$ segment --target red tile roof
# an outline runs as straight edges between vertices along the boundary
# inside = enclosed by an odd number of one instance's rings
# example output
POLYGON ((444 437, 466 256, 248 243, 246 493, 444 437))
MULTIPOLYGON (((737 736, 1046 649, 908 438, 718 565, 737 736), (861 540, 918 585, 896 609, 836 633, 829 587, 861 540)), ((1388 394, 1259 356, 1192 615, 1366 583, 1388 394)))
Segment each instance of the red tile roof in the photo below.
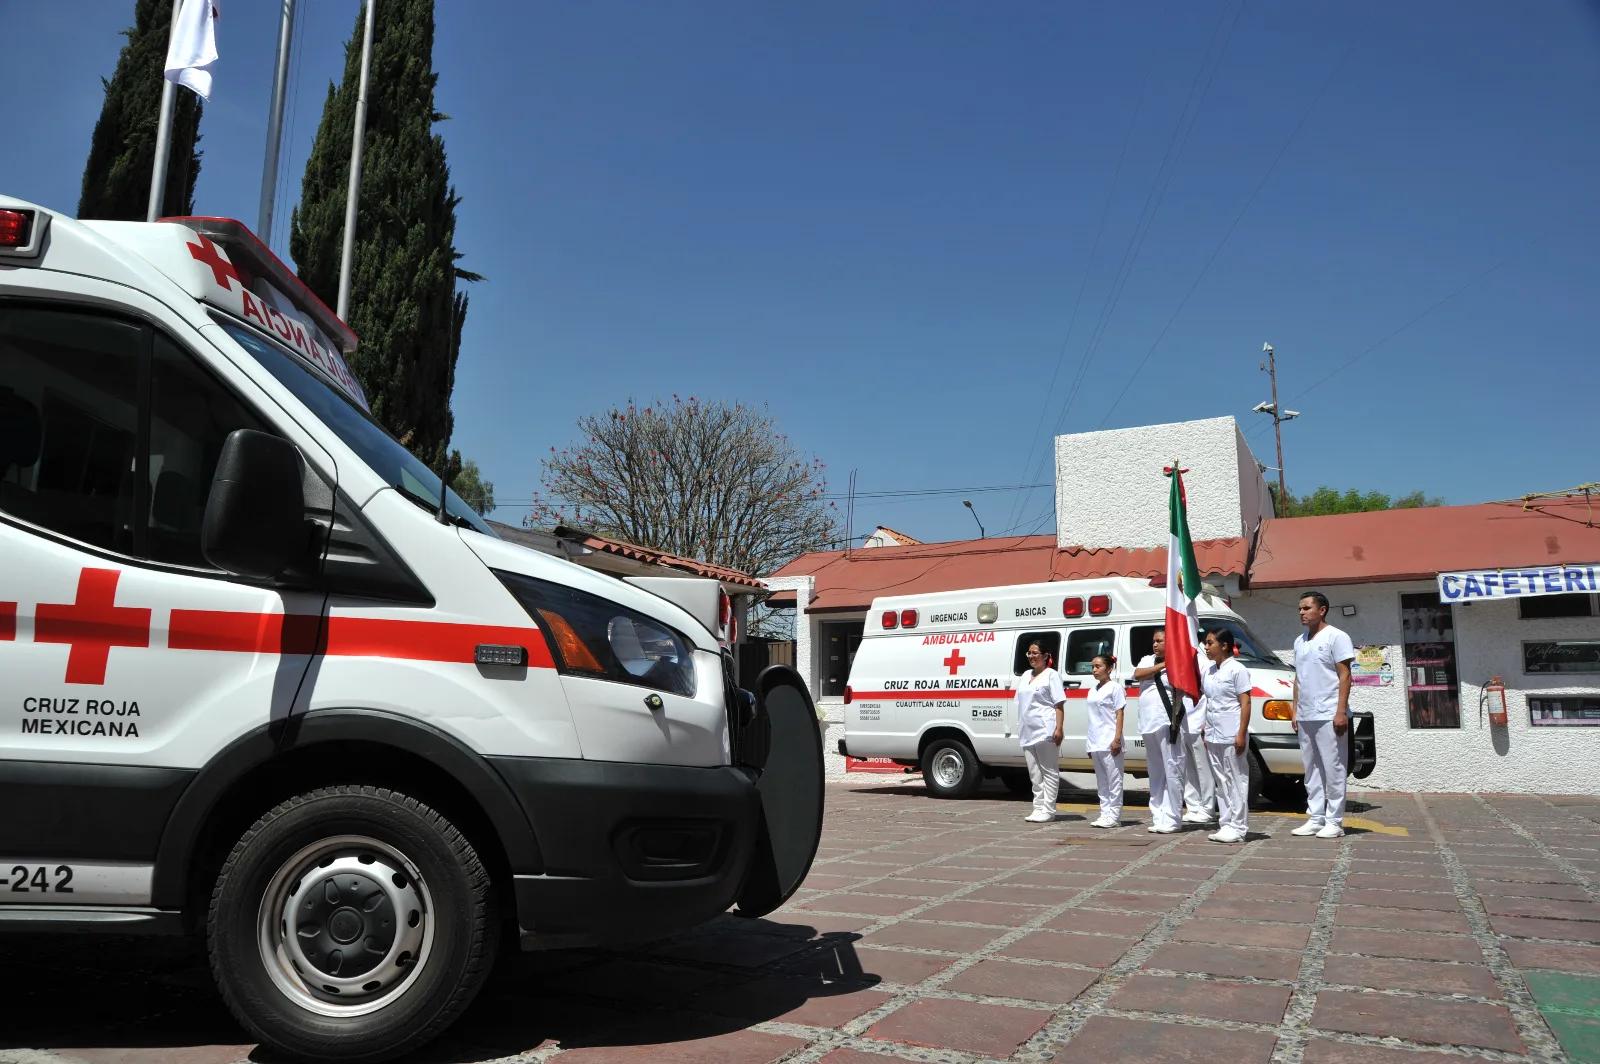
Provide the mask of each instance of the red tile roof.
POLYGON ((1521 502, 1389 510, 1355 514, 1269 520, 1264 523, 1249 576, 1250 587, 1292 587, 1433 578, 1439 572, 1484 568, 1513 568, 1600 561, 1600 504, 1579 499, 1540 502, 1530 511, 1521 502))
MULTIPOLYGON (((842 551, 819 552, 802 556, 770 575, 777 577, 812 575, 816 581, 809 611, 865 611, 876 595, 901 595, 1107 576, 1164 577, 1167 549, 1058 548, 1053 535, 954 541, 941 543, 851 550, 848 559, 842 551)), ((1246 541, 1237 538, 1196 542, 1196 557, 1203 574, 1244 574, 1247 557, 1246 541)))
POLYGON ((567 539, 593 550, 609 553, 645 563, 682 570, 725 583, 765 589, 765 585, 753 576, 734 569, 643 547, 621 540, 604 537, 583 530, 564 527, 555 528, 554 533, 558 538, 567 539))

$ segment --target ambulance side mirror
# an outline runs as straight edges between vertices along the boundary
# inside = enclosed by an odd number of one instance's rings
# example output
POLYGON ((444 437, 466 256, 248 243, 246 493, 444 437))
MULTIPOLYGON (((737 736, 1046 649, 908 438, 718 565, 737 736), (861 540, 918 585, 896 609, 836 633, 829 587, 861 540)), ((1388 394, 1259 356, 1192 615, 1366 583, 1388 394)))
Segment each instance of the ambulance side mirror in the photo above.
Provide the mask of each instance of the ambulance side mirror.
POLYGON ((248 579, 273 580, 306 558, 308 536, 303 489, 303 459, 294 445, 274 435, 242 428, 231 433, 224 442, 209 493, 201 528, 201 550, 209 563, 226 572, 248 579))

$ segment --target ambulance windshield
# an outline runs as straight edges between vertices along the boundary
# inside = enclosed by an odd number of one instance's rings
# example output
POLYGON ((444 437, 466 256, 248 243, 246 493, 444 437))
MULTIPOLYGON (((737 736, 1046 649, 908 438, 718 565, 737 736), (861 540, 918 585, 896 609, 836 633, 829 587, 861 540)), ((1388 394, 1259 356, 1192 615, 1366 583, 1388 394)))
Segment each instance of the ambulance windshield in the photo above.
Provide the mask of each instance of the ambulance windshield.
MULTIPOLYGON (((248 328, 218 316, 218 323, 240 346, 302 402, 389 485, 416 504, 432 511, 437 509, 441 479, 347 397, 299 360, 248 328)), ((487 535, 496 535, 483 519, 451 490, 447 497, 447 512, 457 523, 487 535)))
POLYGON ((1233 618, 1207 617, 1203 616, 1198 619, 1202 639, 1205 632, 1226 628, 1232 631, 1235 641, 1237 659, 1244 665, 1256 664, 1278 668, 1287 668, 1286 663, 1261 643, 1240 620, 1233 618))

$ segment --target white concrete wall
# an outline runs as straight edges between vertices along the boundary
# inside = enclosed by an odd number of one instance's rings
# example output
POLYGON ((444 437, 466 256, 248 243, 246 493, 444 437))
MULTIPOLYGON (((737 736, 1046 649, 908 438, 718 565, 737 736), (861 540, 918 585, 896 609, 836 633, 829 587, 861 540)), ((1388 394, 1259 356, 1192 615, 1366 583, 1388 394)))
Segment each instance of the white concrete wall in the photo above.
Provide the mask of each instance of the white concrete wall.
MULTIPOLYGON (((1357 687, 1352 690, 1351 709, 1373 711, 1377 740, 1378 767, 1360 786, 1374 789, 1443 792, 1600 794, 1600 727, 1532 727, 1527 704, 1528 696, 1572 694, 1600 695, 1600 674, 1526 675, 1522 672, 1522 641, 1552 639, 1600 639, 1600 618, 1520 620, 1515 600, 1454 607, 1462 727, 1458 729, 1410 729, 1402 648, 1400 594, 1437 590, 1432 581, 1323 587, 1331 602, 1330 621, 1348 633, 1357 646, 1385 644, 1396 678, 1390 687, 1357 687), (1501 675, 1507 686, 1508 728, 1493 728, 1479 716, 1478 703, 1483 686, 1492 675, 1501 675), (1341 606, 1356 605, 1356 617, 1341 616, 1341 606)), ((1293 640, 1302 631, 1295 610, 1300 589, 1265 589, 1234 597, 1233 605, 1262 640, 1291 662, 1293 640)))
POLYGON ((1161 472, 1176 457, 1189 472, 1185 475, 1191 536, 1197 540, 1252 535, 1263 510, 1264 484, 1232 416, 1205 420, 1059 436, 1056 441, 1057 536, 1059 546, 1147 548, 1165 546, 1168 540, 1168 482, 1161 472))
POLYGON ((788 577, 767 577, 762 580, 772 591, 795 591, 796 597, 794 632, 795 636, 795 668, 807 684, 814 700, 819 687, 819 676, 814 655, 815 639, 815 619, 806 613, 814 592, 815 581, 811 575, 788 577))

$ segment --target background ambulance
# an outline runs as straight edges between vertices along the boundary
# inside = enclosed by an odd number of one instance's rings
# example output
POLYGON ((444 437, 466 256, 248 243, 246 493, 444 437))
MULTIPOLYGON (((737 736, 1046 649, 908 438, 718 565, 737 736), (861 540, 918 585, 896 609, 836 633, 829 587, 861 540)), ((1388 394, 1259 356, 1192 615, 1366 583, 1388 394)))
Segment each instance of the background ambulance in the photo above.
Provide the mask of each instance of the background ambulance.
MULTIPOLYGON (((1135 706, 1134 666, 1151 651, 1153 633, 1164 625, 1166 594, 1145 580, 1106 578, 880 598, 873 601, 845 692, 845 735, 839 751, 849 757, 888 758, 922 772, 931 795, 954 798, 971 796, 988 776, 998 776, 1018 793, 1029 793, 1029 782, 1017 735, 1015 678, 1027 668, 1025 652, 1037 640, 1063 676, 1067 697, 1060 765, 1065 771, 1093 771, 1085 749, 1086 705, 1094 656, 1108 651, 1119 658, 1113 677, 1126 684, 1130 707, 1124 715, 1124 756, 1128 773, 1145 775, 1145 754, 1135 706)), ((1199 600, 1201 630, 1227 627, 1234 632, 1240 661, 1249 668, 1254 685, 1249 760, 1251 798, 1262 792, 1288 797, 1303 773, 1297 735, 1288 723, 1293 670, 1260 643, 1223 600, 1207 594, 1199 600)), ((1371 713, 1356 713, 1350 731, 1352 775, 1364 779, 1376 765, 1371 713)))
POLYGON ((799 676, 779 667, 761 674, 753 695, 737 690, 724 647, 729 608, 713 580, 619 580, 499 540, 437 477, 376 424, 345 360, 357 338, 239 223, 213 219, 83 223, 0 196, 0 809, 0 929, 205 935, 219 988, 240 1022, 267 1044, 299 1058, 375 1061, 411 1050, 449 1025, 476 993, 507 930, 527 949, 660 938, 735 906, 750 917, 776 909, 805 876, 821 833, 823 764, 817 718, 799 676))

